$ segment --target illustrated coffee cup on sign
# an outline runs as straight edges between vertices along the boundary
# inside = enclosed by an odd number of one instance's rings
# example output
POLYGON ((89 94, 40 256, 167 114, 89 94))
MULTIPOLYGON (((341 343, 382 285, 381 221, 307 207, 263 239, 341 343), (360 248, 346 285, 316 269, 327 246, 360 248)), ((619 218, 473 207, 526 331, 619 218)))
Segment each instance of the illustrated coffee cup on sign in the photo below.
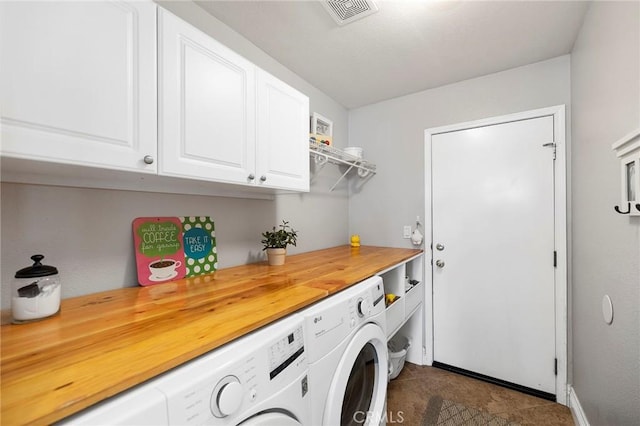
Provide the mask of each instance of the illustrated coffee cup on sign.
POLYGON ((181 261, 176 261, 172 259, 161 259, 153 262, 149 264, 149 269, 152 275, 156 278, 167 278, 175 274, 175 269, 182 265, 181 261))

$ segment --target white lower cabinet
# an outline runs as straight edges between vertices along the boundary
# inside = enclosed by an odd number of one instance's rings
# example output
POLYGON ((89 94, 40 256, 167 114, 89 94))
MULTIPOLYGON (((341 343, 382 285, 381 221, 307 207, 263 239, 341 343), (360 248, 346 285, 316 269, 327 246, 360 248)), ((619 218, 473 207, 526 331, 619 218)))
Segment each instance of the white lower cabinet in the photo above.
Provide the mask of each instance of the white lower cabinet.
POLYGON ((0 2, 0 47, 2 67, 0 73, 2 138, 1 155, 6 157, 156 173, 157 126, 156 99, 156 5, 150 2, 96 1, 92 2, 0 2))
POLYGON ((307 97, 269 74, 199 30, 148 1, 122 1, 102 0, 89 2, 0 2, 1 32, 2 145, 0 151, 5 169, 3 180, 36 183, 33 172, 24 177, 26 169, 42 172, 44 183, 49 183, 46 173, 57 173, 56 167, 25 167, 24 161, 36 160, 36 164, 82 166, 83 171, 60 170, 64 178, 55 183, 112 188, 117 179, 129 179, 142 189, 155 185, 189 193, 188 182, 238 184, 246 188, 261 188, 309 191, 308 128, 309 102, 307 97), (134 174, 105 177, 105 168, 156 174, 160 177, 143 179, 134 174), (76 173, 78 182, 68 178, 76 173), (167 182, 168 177, 180 183, 167 182))

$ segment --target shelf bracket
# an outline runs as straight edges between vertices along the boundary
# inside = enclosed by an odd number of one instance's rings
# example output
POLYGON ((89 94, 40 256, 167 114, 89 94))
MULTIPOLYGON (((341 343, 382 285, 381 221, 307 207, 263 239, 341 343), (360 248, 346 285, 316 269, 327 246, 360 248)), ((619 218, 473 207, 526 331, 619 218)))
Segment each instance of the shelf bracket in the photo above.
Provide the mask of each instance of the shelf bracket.
POLYGON ((336 182, 330 189, 330 192, 332 192, 342 179, 353 169, 354 165, 352 164, 340 177, 336 182))

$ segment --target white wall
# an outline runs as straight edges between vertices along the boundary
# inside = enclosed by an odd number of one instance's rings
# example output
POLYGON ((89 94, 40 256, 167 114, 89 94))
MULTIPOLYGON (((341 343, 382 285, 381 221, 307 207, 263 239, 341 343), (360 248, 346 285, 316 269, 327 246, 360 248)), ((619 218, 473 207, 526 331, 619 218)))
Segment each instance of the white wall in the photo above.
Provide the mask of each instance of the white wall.
MULTIPOLYGON (((400 247, 412 247, 410 240, 402 238, 402 225, 415 225, 416 215, 424 216, 424 129, 556 105, 565 104, 570 112, 570 60, 569 55, 425 91, 349 111, 349 144, 364 147, 365 158, 378 164, 378 173, 357 192, 353 192, 349 201, 349 228, 351 232, 360 234, 362 242, 366 244, 400 247)), ((567 116, 567 128, 571 122, 567 116)))
POLYGON ((594 2, 588 12, 573 50, 571 67, 573 122, 572 194, 573 218, 573 386, 590 423, 594 425, 639 425, 640 421, 640 218, 619 215, 612 208, 620 203, 620 164, 611 148, 612 143, 640 126, 640 2, 594 2), (615 319, 610 326, 604 323, 600 302, 606 293, 612 298, 615 319))
MULTIPOLYGON (((1 308, 9 308, 8 285, 17 269, 31 265, 30 254, 41 253, 47 257, 45 263, 57 266, 63 277, 63 298, 133 285, 137 283, 132 239, 131 222, 135 217, 165 215, 209 215, 215 219, 220 268, 261 260, 260 233, 286 218, 299 232, 298 246, 289 249, 290 254, 348 243, 348 219, 347 188, 344 184, 329 194, 328 189, 339 175, 337 169, 327 166, 313 181, 310 194, 280 194, 272 201, 105 190, 2 183, 0 188, 1 224, 1 308)), ((334 139, 337 145, 346 146, 348 113, 346 109, 293 73, 238 34, 191 2, 161 2, 167 9, 206 32, 261 67, 309 96, 311 112, 316 111, 334 121, 334 139)))

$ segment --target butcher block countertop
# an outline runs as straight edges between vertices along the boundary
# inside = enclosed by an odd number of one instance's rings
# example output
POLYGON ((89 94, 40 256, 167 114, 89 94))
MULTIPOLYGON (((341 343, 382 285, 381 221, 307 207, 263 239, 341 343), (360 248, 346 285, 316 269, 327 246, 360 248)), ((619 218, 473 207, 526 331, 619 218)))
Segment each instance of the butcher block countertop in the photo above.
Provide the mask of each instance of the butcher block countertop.
POLYGON ((269 266, 264 262, 223 269, 212 275, 186 279, 145 287, 124 288, 63 300, 59 315, 41 321, 20 325, 10 324, 10 312, 3 311, 1 333, 1 404, 0 423, 8 425, 29 424, 49 424, 116 394, 352 285, 419 254, 420 250, 363 246, 359 248, 342 246, 287 257, 285 266, 269 266))

